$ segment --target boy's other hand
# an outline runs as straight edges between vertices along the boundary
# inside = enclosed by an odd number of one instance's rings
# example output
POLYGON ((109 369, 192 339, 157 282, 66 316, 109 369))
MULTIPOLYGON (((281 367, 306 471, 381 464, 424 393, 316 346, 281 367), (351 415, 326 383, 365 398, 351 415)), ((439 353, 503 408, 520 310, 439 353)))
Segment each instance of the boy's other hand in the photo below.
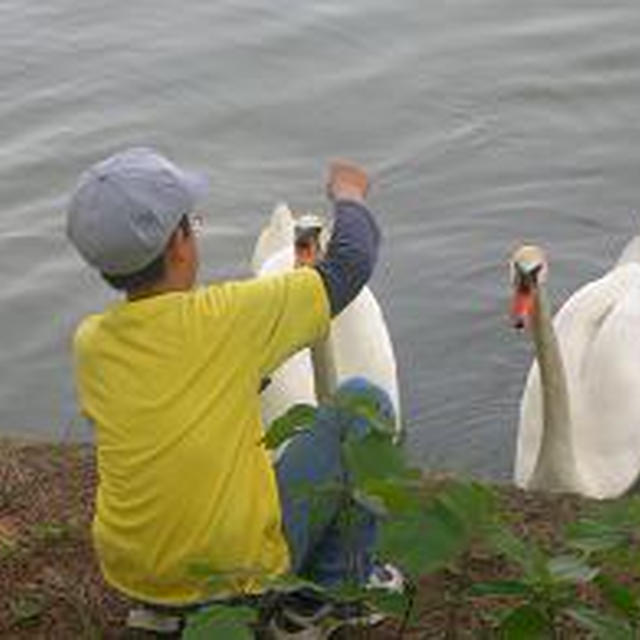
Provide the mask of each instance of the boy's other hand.
POLYGON ((330 163, 327 187, 328 197, 334 201, 343 199, 352 200, 358 202, 363 202, 367 194, 369 186, 369 179, 365 170, 354 162, 343 160, 337 160, 330 163))

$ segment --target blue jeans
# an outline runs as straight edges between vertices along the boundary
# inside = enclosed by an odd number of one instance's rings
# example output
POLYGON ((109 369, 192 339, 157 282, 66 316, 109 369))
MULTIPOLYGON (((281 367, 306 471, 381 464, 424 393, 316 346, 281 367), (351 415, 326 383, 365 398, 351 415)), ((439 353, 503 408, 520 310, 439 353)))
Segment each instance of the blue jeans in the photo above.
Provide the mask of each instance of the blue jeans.
MULTIPOLYGON (((276 465, 276 473, 279 489, 284 531, 290 550, 292 570, 295 574, 309 578, 323 586, 330 586, 353 580, 365 583, 371 571, 373 551, 376 542, 377 518, 364 507, 345 498, 336 488, 343 482, 346 474, 341 453, 341 442, 348 433, 363 437, 369 428, 366 420, 348 416, 331 407, 319 407, 313 428, 293 437, 276 465)), ((339 387, 337 394, 373 394, 380 410, 388 417, 392 417, 394 412, 390 399, 385 391, 362 378, 351 378, 339 387)))

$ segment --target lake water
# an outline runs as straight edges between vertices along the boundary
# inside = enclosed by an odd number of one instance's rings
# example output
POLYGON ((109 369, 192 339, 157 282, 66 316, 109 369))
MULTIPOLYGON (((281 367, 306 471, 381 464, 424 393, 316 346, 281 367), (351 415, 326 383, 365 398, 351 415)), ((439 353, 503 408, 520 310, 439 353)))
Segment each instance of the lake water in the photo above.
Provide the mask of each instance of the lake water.
POLYGON ((105 2, 0 0, 0 429, 59 439, 75 414, 68 348, 74 325, 86 313, 100 308, 114 297, 65 241, 63 229, 66 198, 80 171, 98 159, 133 143, 157 146, 181 165, 207 169, 213 179, 203 244, 202 280, 246 275, 254 239, 276 201, 287 200, 296 208, 324 208, 323 181, 327 159, 345 155, 366 164, 375 179, 371 199, 386 237, 373 286, 384 309, 397 352, 410 455, 422 466, 463 470, 498 478, 509 478, 514 450, 519 395, 532 352, 526 339, 510 330, 506 315, 508 295, 507 258, 515 243, 524 239, 545 245, 552 259, 552 300, 558 305, 574 288, 606 271, 639 224, 640 132, 640 9, 637 0, 540 0, 530 3, 501 0, 298 1, 112 0, 105 2))

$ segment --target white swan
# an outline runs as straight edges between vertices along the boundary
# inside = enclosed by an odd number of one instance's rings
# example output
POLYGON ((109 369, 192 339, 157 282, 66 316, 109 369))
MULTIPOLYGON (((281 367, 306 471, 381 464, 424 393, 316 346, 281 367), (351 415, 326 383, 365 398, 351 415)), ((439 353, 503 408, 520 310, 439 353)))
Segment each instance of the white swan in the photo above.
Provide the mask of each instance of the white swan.
MULTIPOLYGON (((311 357, 309 350, 302 350, 294 355, 270 375, 268 387, 261 392, 261 400, 263 423, 267 426, 275 419, 284 413, 290 406, 300 403, 317 405, 316 394, 311 357)), ((262 230, 256 243, 251 263, 252 269, 256 275, 266 275, 293 269, 295 264, 294 241, 295 233, 293 216, 288 206, 282 203, 275 207, 269 222, 262 230)))
MULTIPOLYGON (((373 294, 367 286, 362 291, 341 314, 332 320, 330 334, 325 343, 316 347, 315 368, 309 350, 304 350, 293 356, 271 375, 269 386, 262 392, 263 421, 267 425, 294 403, 317 404, 317 399, 333 392, 342 381, 354 376, 363 376, 387 391, 396 413, 396 431, 400 431, 401 419, 396 363, 392 345, 382 312, 373 294)), ((264 275, 293 269, 295 264, 295 221, 289 208, 283 203, 275 208, 270 220, 259 236, 251 263, 255 275, 264 275)))
POLYGON ((548 270, 546 259, 541 249, 534 246, 520 247, 512 256, 511 267, 514 295, 512 311, 517 326, 530 325, 536 358, 529 372, 521 404, 514 478, 517 485, 526 488, 573 492, 599 499, 618 497, 632 486, 640 474, 640 262, 639 242, 636 238, 628 246, 615 268, 603 277, 582 287, 567 300, 552 322, 544 287, 548 270))

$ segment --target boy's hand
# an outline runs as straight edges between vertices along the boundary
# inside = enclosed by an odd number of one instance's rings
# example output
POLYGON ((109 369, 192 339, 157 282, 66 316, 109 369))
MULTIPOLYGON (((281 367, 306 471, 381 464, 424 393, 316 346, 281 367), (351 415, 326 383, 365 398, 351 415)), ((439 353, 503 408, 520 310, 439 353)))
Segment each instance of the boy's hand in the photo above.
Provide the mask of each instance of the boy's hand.
POLYGON ((352 162, 344 160, 335 160, 330 165, 327 186, 327 193, 329 198, 334 201, 343 199, 352 200, 358 202, 363 202, 367 194, 369 186, 369 179, 365 170, 358 165, 352 162))

